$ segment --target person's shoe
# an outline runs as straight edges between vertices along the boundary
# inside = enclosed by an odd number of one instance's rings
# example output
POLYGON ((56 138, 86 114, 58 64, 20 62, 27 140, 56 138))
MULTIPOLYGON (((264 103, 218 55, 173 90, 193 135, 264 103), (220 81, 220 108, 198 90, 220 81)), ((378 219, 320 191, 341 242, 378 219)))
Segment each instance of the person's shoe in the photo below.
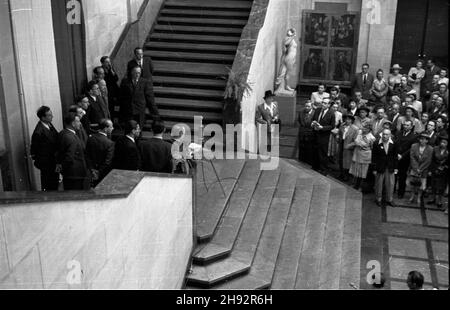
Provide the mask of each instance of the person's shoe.
POLYGON ((434 205, 436 203, 435 200, 431 200, 433 201, 429 201, 428 200, 427 205, 434 205))
POLYGON ((396 207, 395 203, 393 202, 387 202, 386 205, 391 207, 394 208, 396 207))

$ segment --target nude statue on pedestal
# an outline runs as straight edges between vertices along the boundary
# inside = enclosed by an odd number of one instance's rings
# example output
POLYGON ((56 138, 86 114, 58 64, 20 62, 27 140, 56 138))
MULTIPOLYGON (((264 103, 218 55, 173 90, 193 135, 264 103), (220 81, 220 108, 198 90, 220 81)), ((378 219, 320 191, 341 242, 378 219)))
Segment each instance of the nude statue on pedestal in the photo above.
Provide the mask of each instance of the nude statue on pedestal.
POLYGON ((278 77, 275 83, 276 87, 275 94, 278 95, 294 95, 295 90, 290 87, 289 83, 289 79, 291 75, 295 72, 295 68, 297 53, 297 44, 295 40, 296 35, 296 31, 293 27, 287 31, 287 35, 284 41, 284 52, 282 56, 281 61, 278 77))

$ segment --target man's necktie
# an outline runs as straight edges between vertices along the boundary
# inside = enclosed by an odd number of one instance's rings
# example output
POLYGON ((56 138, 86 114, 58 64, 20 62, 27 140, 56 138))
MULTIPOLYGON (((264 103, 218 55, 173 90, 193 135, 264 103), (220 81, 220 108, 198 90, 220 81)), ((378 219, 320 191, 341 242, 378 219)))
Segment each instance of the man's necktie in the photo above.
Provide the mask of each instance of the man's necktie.
POLYGON ((367 81, 367 77, 364 73, 363 78, 363 82, 365 85, 367 81))

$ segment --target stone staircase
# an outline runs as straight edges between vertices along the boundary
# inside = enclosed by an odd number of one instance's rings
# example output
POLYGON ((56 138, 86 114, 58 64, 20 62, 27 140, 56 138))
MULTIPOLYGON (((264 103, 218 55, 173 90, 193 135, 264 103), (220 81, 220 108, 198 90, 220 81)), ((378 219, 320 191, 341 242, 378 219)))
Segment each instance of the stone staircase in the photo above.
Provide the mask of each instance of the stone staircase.
POLYGON ((349 283, 360 283, 361 214, 362 198, 360 193, 337 181, 325 177, 300 165, 296 161, 280 159, 279 169, 271 171, 260 171, 260 160, 228 160, 213 162, 223 183, 225 194, 223 194, 208 162, 199 165, 197 180, 197 232, 198 244, 193 256, 192 272, 187 275, 187 289, 350 289, 349 283))
POLYGON ((248 20, 253 1, 247 0, 167 0, 162 9, 153 30, 144 46, 144 55, 152 58, 154 65, 154 74, 153 78, 155 97, 155 101, 158 107, 162 118, 170 129, 174 124, 182 122, 192 126, 194 115, 203 115, 204 124, 213 123, 222 124, 222 117, 223 98, 228 72, 226 68, 232 66, 242 31, 248 20))

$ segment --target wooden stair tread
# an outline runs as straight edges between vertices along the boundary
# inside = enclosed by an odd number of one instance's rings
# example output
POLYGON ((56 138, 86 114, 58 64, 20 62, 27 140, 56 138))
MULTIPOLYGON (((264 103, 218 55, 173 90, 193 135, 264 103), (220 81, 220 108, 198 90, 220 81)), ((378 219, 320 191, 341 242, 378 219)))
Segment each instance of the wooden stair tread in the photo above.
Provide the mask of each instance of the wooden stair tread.
POLYGON ((156 74, 160 73, 167 73, 187 75, 198 75, 209 76, 213 77, 226 76, 228 73, 224 65, 214 64, 180 62, 160 61, 154 61, 154 68, 156 74))
POLYGON ((207 0, 209 1, 199 0, 180 1, 174 0, 169 0, 165 2, 165 8, 170 7, 187 7, 210 8, 218 8, 241 9, 250 9, 252 5, 252 1, 229 1, 223 0, 219 1, 207 0))
POLYGON ((190 8, 190 9, 184 8, 186 9, 172 8, 165 8, 160 11, 163 16, 173 15, 182 16, 197 16, 201 17, 206 16, 216 16, 232 18, 244 18, 248 19, 249 13, 248 11, 240 11, 218 10, 198 10, 190 8))
POLYGON ((178 110, 160 109, 159 110, 161 117, 169 117, 173 119, 192 119, 196 116, 202 116, 204 119, 218 121, 222 121, 222 114, 220 113, 208 112, 190 111, 177 109, 178 110))
POLYGON ((304 237, 301 256, 300 257, 295 288, 298 289, 318 289, 319 285, 320 276, 319 272, 321 252, 325 234, 325 228, 327 216, 327 212, 329 201, 330 184, 324 183, 326 184, 315 184, 313 190, 311 201, 311 206, 307 221, 306 232, 304 237))
POLYGON ((201 17, 203 18, 185 17, 172 17, 162 16, 158 18, 158 23, 164 23, 187 24, 195 24, 200 25, 209 24, 216 25, 235 26, 239 26, 243 27, 247 24, 247 20, 238 19, 218 18, 209 18, 201 17))
POLYGON ((213 289, 218 290, 250 290, 248 289, 257 290, 261 290, 270 288, 270 281, 261 278, 255 275, 249 273, 237 278, 233 279, 229 281, 226 281, 213 287, 213 289))
POLYGON ((156 86, 154 87, 154 91, 155 97, 157 97, 165 94, 176 95, 182 95, 192 97, 212 97, 217 98, 221 100, 223 99, 224 91, 216 90, 202 89, 188 88, 166 87, 156 86))
POLYGON ((157 97, 155 100, 157 107, 177 107, 184 108, 211 109, 222 110, 223 105, 221 102, 217 101, 195 100, 182 99, 157 97))
POLYGON ((340 272, 340 276, 339 289, 350 289, 349 283, 352 283, 359 287, 360 277, 361 242, 361 223, 362 201, 362 194, 359 192, 347 192, 344 226, 344 233, 342 243, 342 250, 340 272))
POLYGON ((182 51, 189 51, 210 52, 216 52, 230 54, 236 54, 237 45, 222 45, 218 44, 196 43, 170 42, 150 41, 144 44, 144 48, 148 50, 166 50, 171 51, 169 50, 182 51))
POLYGON ((234 60, 234 55, 229 54, 199 53, 191 52, 165 51, 160 51, 154 50, 156 51, 145 51, 144 54, 145 56, 149 56, 153 59, 157 60, 158 59, 179 59, 184 61, 191 60, 203 61, 204 60, 220 62, 228 63, 232 63, 234 60))
POLYGON ((175 25, 156 25, 154 29, 156 32, 171 33, 199 33, 203 34, 207 33, 234 36, 240 37, 242 32, 241 28, 230 27, 220 26, 197 26, 175 25))
POLYGON ((295 286, 297 271, 304 238, 309 211, 311 202, 314 180, 313 178, 308 178, 306 179, 298 179, 296 185, 292 206, 293 210, 289 216, 278 259, 271 288, 276 289, 293 289, 295 286))
MULTIPOLYGON (((198 240, 203 241, 207 240, 213 236, 215 230, 226 207, 228 200, 245 165, 245 160, 235 160, 231 166, 228 162, 226 169, 222 169, 218 170, 219 176, 227 194, 224 198, 221 189, 214 176, 206 180, 206 183, 217 182, 213 184, 207 184, 210 188, 208 193, 205 195, 197 197, 197 228, 196 226, 198 240)), ((220 166, 226 164, 220 161, 214 161, 213 164, 220 166)), ((204 162, 202 165, 211 170, 213 167, 206 166, 209 164, 204 162)), ((198 185, 199 187, 204 185, 198 185)))
POLYGON ((209 35, 193 34, 159 33, 154 33, 149 37, 153 41, 180 41, 178 42, 184 41, 188 41, 193 43, 196 42, 207 43, 211 43, 215 44, 222 43, 228 44, 230 43, 235 45, 239 44, 240 37, 233 37, 209 35))
POLYGON ((246 213, 254 196, 259 197, 266 189, 266 185, 271 185, 271 180, 267 180, 267 174, 259 172, 259 162, 255 160, 248 161, 234 190, 228 202, 229 206, 224 214, 215 234, 209 243, 193 256, 196 261, 206 262, 227 254, 231 252, 240 228, 246 213))
POLYGON ((342 242, 344 230, 345 209, 346 203, 346 195, 347 191, 344 187, 331 189, 330 192, 328 210, 325 235, 323 247, 321 252, 319 289, 339 289, 340 270, 342 249, 342 242))

